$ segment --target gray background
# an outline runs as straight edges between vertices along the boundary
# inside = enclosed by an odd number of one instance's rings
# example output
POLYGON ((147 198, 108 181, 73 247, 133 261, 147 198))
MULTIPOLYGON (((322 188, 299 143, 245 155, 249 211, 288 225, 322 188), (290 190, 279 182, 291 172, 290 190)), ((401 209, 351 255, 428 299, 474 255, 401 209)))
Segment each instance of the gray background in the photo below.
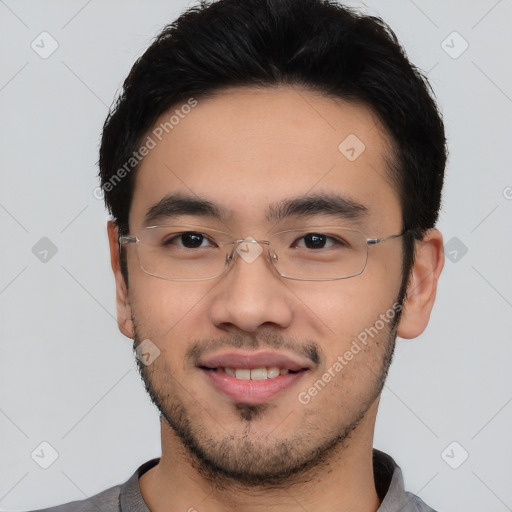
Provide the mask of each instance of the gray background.
MULTIPOLYGON (((131 351, 131 343, 118 332, 115 320, 114 283, 110 272, 103 203, 94 197, 98 141, 108 107, 131 66, 161 28, 192 2, 182 1, 43 1, 0 0, 0 30, 2 61, 0 76, 1 137, 2 143, 0 205, 1 236, 0 307, 0 510, 25 510, 84 498, 127 479, 141 462, 160 455, 158 414, 143 391, 131 351), (44 55, 54 44, 45 31, 59 44, 55 53, 43 59, 30 45, 44 55), (52 449, 40 443, 48 442, 59 456, 46 470, 39 466, 52 462, 52 449)), ((378 418, 375 446, 392 454, 404 471, 407 488, 441 511, 512 511, 512 444, 510 440, 512 414, 511 343, 512 321, 511 222, 512 216, 511 127, 512 105, 512 0, 367 1, 367 9, 382 16, 394 28, 413 62, 428 73, 444 113, 451 150, 440 227, 446 237, 448 257, 431 323, 419 340, 400 340, 378 418)))

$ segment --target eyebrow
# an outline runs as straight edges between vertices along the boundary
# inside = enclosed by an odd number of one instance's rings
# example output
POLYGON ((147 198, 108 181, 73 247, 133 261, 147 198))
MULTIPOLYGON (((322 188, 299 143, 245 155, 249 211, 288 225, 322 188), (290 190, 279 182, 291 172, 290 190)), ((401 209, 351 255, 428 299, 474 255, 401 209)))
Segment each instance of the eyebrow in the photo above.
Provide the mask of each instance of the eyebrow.
POLYGON ((163 220, 168 220, 172 218, 185 215, 207 217, 223 220, 228 216, 227 210, 223 207, 205 199, 198 197, 184 195, 176 192, 176 194, 168 194, 155 204, 148 209, 144 217, 144 224, 147 226, 163 220))
MULTIPOLYGON (((368 213, 367 207, 351 199, 338 194, 326 193, 315 194, 291 198, 270 205, 266 220, 277 223, 289 217, 304 217, 320 215, 328 215, 344 220, 356 220, 365 217, 368 213)), ((147 210, 144 219, 144 224, 148 226, 158 222, 171 220, 172 218, 187 215, 205 217, 225 221, 229 216, 229 211, 223 206, 203 198, 185 195, 181 193, 167 195, 147 210)))
POLYGON ((318 193, 312 195, 302 196, 285 200, 281 203, 270 205, 267 219, 274 222, 279 222, 284 219, 291 217, 304 217, 318 215, 329 215, 344 220, 355 220, 367 216, 368 212, 368 208, 362 204, 341 195, 332 193, 318 193))

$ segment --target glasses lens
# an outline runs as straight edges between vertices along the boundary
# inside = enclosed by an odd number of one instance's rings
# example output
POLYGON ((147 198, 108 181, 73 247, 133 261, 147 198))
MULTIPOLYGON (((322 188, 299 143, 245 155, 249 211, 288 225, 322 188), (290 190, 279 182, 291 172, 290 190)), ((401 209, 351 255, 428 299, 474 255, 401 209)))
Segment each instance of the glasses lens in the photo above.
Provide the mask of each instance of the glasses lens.
POLYGON ((352 277, 361 274, 366 266, 368 250, 365 235, 357 230, 335 227, 312 227, 285 231, 274 235, 271 239, 271 244, 277 256, 275 263, 276 268, 283 277, 306 280, 332 280, 352 277))
MULTIPOLYGON (((329 226, 325 227, 300 228, 292 229, 270 236, 270 251, 274 254, 273 263, 281 276, 293 279, 306 280, 334 280, 356 276, 363 272, 367 262, 368 250, 365 235, 358 230, 329 226)), ((224 232, 198 226, 156 226, 143 229, 138 237, 137 251, 140 265, 144 272, 155 277, 172 280, 203 280, 218 277, 224 272, 229 256, 233 249, 233 237, 224 232)))
POLYGON ((159 226, 144 229, 139 237, 140 242, 137 246, 140 265, 143 271, 152 276, 173 280, 202 280, 216 277, 223 272, 226 261, 226 249, 222 247, 228 240, 228 235, 219 231, 202 228, 198 226, 159 226))

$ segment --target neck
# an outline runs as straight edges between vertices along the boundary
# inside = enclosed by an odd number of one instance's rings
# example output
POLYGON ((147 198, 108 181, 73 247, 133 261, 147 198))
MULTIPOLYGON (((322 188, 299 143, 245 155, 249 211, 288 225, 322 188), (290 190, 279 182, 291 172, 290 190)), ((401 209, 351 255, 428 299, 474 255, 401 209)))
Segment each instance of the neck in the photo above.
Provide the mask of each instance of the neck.
POLYGON ((373 431, 376 411, 369 410, 364 420, 352 433, 349 440, 341 446, 336 447, 322 463, 304 472, 285 484, 262 488, 248 487, 233 481, 213 482, 196 469, 198 464, 186 450, 170 426, 162 418, 162 456, 159 464, 144 474, 139 480, 142 496, 152 512, 198 511, 221 512, 231 511, 234 507, 245 512, 262 512, 270 509, 281 512, 304 510, 314 510, 318 512, 331 512, 335 510, 342 512, 375 512, 381 504, 375 488, 372 459, 373 431))

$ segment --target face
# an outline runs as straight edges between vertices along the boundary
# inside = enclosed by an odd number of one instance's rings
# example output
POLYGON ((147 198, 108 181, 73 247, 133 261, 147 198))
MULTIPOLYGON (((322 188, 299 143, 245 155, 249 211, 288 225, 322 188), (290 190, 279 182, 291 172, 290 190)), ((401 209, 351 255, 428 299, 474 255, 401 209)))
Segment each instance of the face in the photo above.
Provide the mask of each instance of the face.
MULTIPOLYGON (((159 349, 159 356, 148 365, 138 362, 145 384, 160 412, 170 436, 182 442, 202 470, 256 484, 285 479, 326 460, 328 455, 360 434, 371 440, 377 403, 391 357, 396 332, 393 328, 398 312, 396 305, 402 282, 402 240, 398 238, 370 247, 365 272, 353 278, 328 281, 305 281, 282 278, 272 264, 267 244, 252 262, 237 256, 222 276, 204 281, 172 281, 151 276, 141 270, 135 244, 126 245, 129 280, 128 290, 117 271, 119 318, 122 332, 135 339, 136 346, 146 339, 159 349)), ((389 180, 386 158, 391 149, 386 132, 369 109, 362 105, 333 100, 304 89, 282 87, 265 89, 241 88, 226 90, 209 99, 201 101, 163 136, 142 162, 137 174, 130 216, 130 235, 137 236, 145 225, 198 225, 228 233, 234 239, 268 240, 275 233, 290 229, 337 225, 362 231, 368 238, 387 237, 401 232, 402 220, 398 194, 389 180), (179 196, 191 200, 165 205, 165 198, 179 196), (197 202, 209 203, 215 208, 197 207, 197 202), (147 222, 146 216, 151 211, 159 216, 147 222)), ((155 125, 170 119, 167 112, 155 125)))

